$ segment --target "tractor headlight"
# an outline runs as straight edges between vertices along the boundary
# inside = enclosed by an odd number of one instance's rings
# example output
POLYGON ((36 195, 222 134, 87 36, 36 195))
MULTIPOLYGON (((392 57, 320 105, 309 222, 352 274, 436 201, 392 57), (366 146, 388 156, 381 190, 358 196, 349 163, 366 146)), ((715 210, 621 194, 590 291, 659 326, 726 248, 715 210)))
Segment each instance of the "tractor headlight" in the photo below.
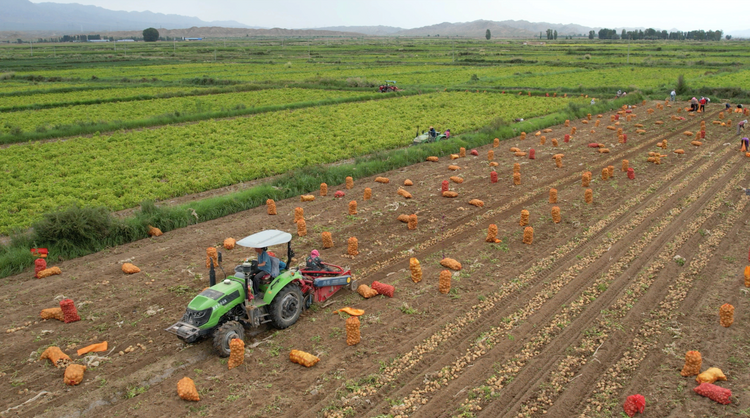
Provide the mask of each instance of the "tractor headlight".
POLYGON ((212 309, 206 309, 198 311, 194 310, 188 308, 183 316, 182 321, 186 323, 194 326, 199 327, 207 323, 211 317, 212 309))

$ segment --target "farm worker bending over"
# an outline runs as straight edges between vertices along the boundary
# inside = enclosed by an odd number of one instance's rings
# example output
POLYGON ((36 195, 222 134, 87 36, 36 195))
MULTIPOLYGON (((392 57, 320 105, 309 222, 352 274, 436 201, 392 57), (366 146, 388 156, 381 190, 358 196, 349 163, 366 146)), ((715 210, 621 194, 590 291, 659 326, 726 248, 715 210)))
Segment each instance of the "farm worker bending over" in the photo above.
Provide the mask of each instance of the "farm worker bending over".
POLYGON ((747 137, 743 137, 741 140, 741 151, 745 152, 750 151, 750 141, 747 137))
POLYGON ((674 102, 676 98, 676 94, 675 90, 672 90, 670 94, 671 100, 673 102, 674 102))
POLYGON ((445 135, 446 139, 450 138, 450 131, 448 128, 445 132, 445 135))
POLYGON ((742 129, 743 131, 747 122, 747 120, 743 120, 738 123, 737 134, 739 135, 742 129))

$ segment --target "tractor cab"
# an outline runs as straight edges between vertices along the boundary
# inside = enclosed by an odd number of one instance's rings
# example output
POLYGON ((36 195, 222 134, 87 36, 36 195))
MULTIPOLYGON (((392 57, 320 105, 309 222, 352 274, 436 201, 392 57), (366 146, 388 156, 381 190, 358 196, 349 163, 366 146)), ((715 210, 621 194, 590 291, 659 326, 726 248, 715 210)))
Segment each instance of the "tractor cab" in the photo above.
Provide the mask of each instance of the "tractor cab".
MULTIPOLYGON (((260 271, 257 260, 247 260, 234 268, 233 274, 216 283, 213 263, 210 264, 210 285, 190 301, 181 320, 165 329, 187 343, 192 343, 204 338, 212 337, 214 347, 220 356, 227 357, 230 353, 229 342, 235 338, 244 339, 244 327, 258 327, 269 322, 278 329, 287 328, 297 322, 303 310, 315 302, 324 301, 345 285, 354 289, 355 283, 352 279, 350 271, 334 265, 322 262, 323 270, 290 268, 294 253, 291 246, 292 234, 277 230, 265 230, 239 240, 236 244, 249 248, 265 248, 287 244, 287 258, 286 263, 272 256, 272 274, 267 274, 261 279, 259 297, 252 297, 252 278, 260 271)), ((218 258, 221 269, 221 253, 218 258)))

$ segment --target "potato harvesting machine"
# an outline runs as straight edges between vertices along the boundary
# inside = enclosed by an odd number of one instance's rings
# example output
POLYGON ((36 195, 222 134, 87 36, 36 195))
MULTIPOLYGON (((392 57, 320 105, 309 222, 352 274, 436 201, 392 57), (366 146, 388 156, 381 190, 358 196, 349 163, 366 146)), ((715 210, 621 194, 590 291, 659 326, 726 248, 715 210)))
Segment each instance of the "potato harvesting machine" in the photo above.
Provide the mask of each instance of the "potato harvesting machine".
MULTIPOLYGON (((260 280, 259 295, 253 295, 252 278, 260 272, 257 260, 246 261, 235 267, 233 274, 216 284, 213 263, 210 263, 211 285, 192 299, 181 320, 166 329, 188 344, 206 338, 212 338, 214 347, 220 356, 227 357, 230 353, 229 342, 235 338, 244 339, 244 328, 255 328, 268 323, 279 329, 284 329, 296 323, 303 310, 315 303, 323 302, 333 296, 342 287, 347 286, 352 290, 356 289, 351 271, 335 265, 323 262, 318 258, 308 259, 304 268, 288 268, 294 256, 291 244, 292 234, 277 230, 266 230, 238 240, 237 245, 250 248, 266 248, 287 243, 287 263, 279 262, 280 270, 276 278, 266 273, 260 280)), ((221 269, 221 253, 218 253, 218 265, 221 269)))

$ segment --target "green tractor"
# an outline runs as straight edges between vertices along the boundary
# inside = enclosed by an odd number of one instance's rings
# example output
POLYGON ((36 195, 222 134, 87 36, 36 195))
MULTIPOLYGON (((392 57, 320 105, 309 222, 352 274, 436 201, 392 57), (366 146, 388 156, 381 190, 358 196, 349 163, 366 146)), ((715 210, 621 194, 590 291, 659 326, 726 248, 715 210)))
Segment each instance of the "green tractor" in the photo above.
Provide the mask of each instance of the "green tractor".
MULTIPOLYGON (((279 262, 279 274, 274 277, 267 273, 261 280, 259 298, 252 295, 252 277, 260 272, 257 261, 245 262, 235 268, 234 274, 217 283, 212 279, 211 286, 193 298, 181 320, 165 329, 187 343, 193 343, 205 338, 212 338, 214 348, 222 358, 230 355, 229 342, 235 338, 244 339, 244 328, 255 328, 268 323, 281 330, 295 324, 303 310, 310 307, 312 303, 326 300, 342 287, 356 288, 350 271, 334 265, 322 262, 319 258, 312 260, 308 258, 305 269, 287 269, 294 255, 291 245, 292 234, 276 230, 266 230, 247 237, 237 242, 240 246, 252 248, 266 248, 276 245, 287 244, 287 263, 279 262)), ((216 277, 211 265, 211 277, 216 277)), ((221 253, 218 260, 221 264, 221 253)))

